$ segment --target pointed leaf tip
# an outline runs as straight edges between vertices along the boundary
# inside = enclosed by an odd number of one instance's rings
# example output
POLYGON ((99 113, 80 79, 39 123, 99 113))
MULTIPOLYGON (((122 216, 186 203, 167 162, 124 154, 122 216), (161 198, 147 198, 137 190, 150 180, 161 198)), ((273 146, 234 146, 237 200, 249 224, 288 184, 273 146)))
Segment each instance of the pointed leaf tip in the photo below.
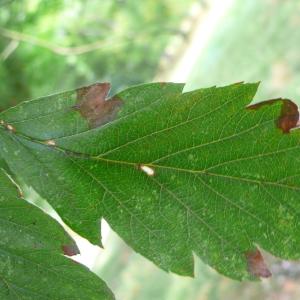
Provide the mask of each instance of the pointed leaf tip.
POLYGON ((62 245, 62 248, 64 255, 69 256, 74 256, 80 254, 80 252, 76 244, 71 244, 73 245, 62 245))

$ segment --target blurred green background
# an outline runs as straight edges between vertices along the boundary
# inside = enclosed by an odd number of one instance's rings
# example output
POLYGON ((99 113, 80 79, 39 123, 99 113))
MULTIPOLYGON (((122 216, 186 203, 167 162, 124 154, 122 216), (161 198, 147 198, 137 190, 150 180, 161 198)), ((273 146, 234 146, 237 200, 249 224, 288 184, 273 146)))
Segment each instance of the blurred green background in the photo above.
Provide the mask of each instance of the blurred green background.
POLYGON ((114 91, 130 85, 151 81, 156 72, 160 57, 171 38, 178 33, 178 26, 187 13, 192 0, 165 0, 159 1, 143 0, 142 4, 136 0, 46 0, 0 0, 0 93, 1 97, 0 110, 10 103, 30 98, 80 86, 97 81, 112 81, 114 91))
MULTIPOLYGON (((97 81, 111 81, 114 92, 128 86, 151 81, 155 78, 166 80, 172 77, 170 73, 192 47, 196 54, 188 58, 193 66, 187 77, 183 76, 182 80, 187 81, 187 89, 227 84, 240 81, 262 81, 256 100, 280 97, 288 97, 300 104, 300 2, 296 0, 221 0, 217 1, 175 0, 100 0, 0 0, 0 110, 24 100, 63 90, 70 89, 97 81), (206 40, 205 45, 200 47, 198 32, 206 33, 205 25, 208 18, 217 18, 217 25, 206 40), (222 16, 218 15, 218 8, 223 11, 222 16)), ((196 259, 196 279, 185 278, 164 272, 126 246, 112 231, 105 243, 106 251, 105 257, 100 257, 93 270, 105 280, 115 293, 118 300, 148 300, 257 299, 288 300, 300 299, 300 265, 296 262, 282 262, 267 255, 273 275, 273 279, 255 283, 239 283, 223 277, 196 259)))

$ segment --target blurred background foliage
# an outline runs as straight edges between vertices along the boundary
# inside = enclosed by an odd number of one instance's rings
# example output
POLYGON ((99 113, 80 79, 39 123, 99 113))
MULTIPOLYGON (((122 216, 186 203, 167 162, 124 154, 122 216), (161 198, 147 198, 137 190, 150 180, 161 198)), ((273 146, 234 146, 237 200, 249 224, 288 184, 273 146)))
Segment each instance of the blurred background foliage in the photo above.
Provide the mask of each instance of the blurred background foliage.
POLYGON ((171 37, 178 34, 178 27, 183 17, 187 14, 191 0, 163 0, 159 1, 147 0, 140 1, 136 0, 48 0, 0 0, 0 93, 1 97, 0 110, 18 101, 76 87, 98 81, 109 81, 113 83, 113 92, 130 85, 151 81, 155 74, 158 65, 159 59, 171 37))
POLYGON ((234 0, 226 15, 212 35, 208 44, 198 56, 197 61, 188 81, 188 88, 194 88, 200 86, 224 85, 239 81, 254 82, 262 81, 255 99, 259 100, 282 97, 287 97, 300 105, 300 53, 299 49, 300 43, 300 0, 250 0, 242 1, 234 0))
MULTIPOLYGON (((190 58, 193 62, 193 68, 187 80, 187 89, 217 85, 223 85, 241 81, 263 81, 256 99, 288 97, 300 104, 300 2, 296 0, 209 0, 205 1, 187 0, 100 0, 0 0, 0 110, 23 100, 77 87, 97 81, 112 81, 113 93, 130 85, 151 81, 155 78, 165 78, 161 66, 172 68, 188 48, 200 46, 195 56, 190 58), (196 29, 202 26, 213 8, 225 2, 231 2, 226 11, 204 46, 193 45, 196 29), (202 13, 194 15, 190 12, 196 2, 202 13), (192 20, 187 30, 186 22, 192 20), (170 53, 176 53, 171 60, 170 53)), ((282 262, 266 254, 273 275, 272 279, 257 283, 239 283, 223 277, 203 264, 196 258, 196 278, 192 279, 166 273, 133 251, 112 231, 104 244, 106 248, 97 261, 93 270, 106 281, 116 294, 118 300, 229 300, 234 299, 253 300, 300 300, 300 265, 296 262, 282 262)))

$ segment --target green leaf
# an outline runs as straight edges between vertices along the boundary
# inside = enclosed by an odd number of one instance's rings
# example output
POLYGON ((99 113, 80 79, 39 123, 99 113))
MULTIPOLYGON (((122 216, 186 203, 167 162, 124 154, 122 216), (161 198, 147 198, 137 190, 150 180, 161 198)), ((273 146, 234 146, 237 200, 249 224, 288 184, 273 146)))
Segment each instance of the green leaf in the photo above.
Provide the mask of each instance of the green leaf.
POLYGON ((58 223, 39 209, 30 204, 21 198, 17 187, 4 171, 0 169, 0 274, 0 298, 3 299, 79 299, 115 299, 105 284, 99 278, 84 267, 63 256, 63 251, 68 252, 73 251, 74 245, 70 238, 69 239, 58 223))
MULTIPOLYGON (((99 201, 103 195, 103 190, 99 189, 98 184, 91 180, 90 176, 86 176, 71 158, 66 160, 65 156, 50 147, 46 147, 36 143, 31 144, 36 149, 32 152, 23 142, 27 143, 29 139, 14 140, 22 135, 26 136, 35 141, 51 141, 51 139, 58 139, 62 137, 76 135, 80 133, 89 134, 93 132, 89 130, 89 124, 74 107, 78 102, 77 96, 85 88, 23 103, 0 114, 0 120, 7 120, 18 132, 18 136, 7 135, 8 139, 3 136, 0 140, 3 156, 7 156, 11 163, 15 165, 17 175, 21 175, 17 169, 22 167, 27 183, 35 187, 39 194, 43 195, 63 218, 65 222, 75 230, 95 243, 100 243, 100 219, 104 210, 99 201)), ((131 89, 131 101, 123 113, 136 114, 135 110, 140 109, 154 98, 159 98, 164 95, 182 92, 183 85, 171 84, 163 86, 159 84, 151 84, 143 87, 143 89, 131 89)), ((95 141, 95 154, 98 146, 98 140, 91 138, 88 143, 90 150, 95 141)))
POLYGON ((257 84, 237 84, 220 88, 211 87, 182 94, 183 84, 155 83, 130 88, 104 101, 109 88, 108 84, 99 84, 77 90, 27 102, 0 114, 3 125, 0 131, 0 154, 12 170, 52 204, 68 225, 94 242, 99 242, 99 218, 104 217, 116 232, 132 247, 162 268, 184 275, 193 275, 193 253, 220 272, 235 279, 253 279, 259 276, 266 277, 270 275, 257 246, 283 258, 296 259, 300 257, 299 198, 299 130, 289 130, 296 126, 298 118, 297 108, 291 101, 279 99, 246 108, 257 91, 257 84))

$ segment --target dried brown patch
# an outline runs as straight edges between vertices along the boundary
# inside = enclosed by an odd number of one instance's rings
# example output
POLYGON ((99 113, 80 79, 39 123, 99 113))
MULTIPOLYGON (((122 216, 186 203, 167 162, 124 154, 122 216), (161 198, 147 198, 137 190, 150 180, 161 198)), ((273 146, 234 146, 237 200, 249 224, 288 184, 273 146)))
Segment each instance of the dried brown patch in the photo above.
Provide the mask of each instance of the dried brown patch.
POLYGON ((271 272, 270 271, 265 263, 263 256, 262 256, 260 251, 257 248, 256 250, 250 251, 246 253, 246 256, 248 265, 248 269, 249 273, 255 277, 264 278, 268 278, 272 276, 271 272))
POLYGON ((114 98, 106 99, 110 89, 110 83, 100 83, 89 86, 81 88, 82 89, 77 90, 77 95, 78 103, 73 107, 79 111, 83 118, 87 119, 89 123, 92 128, 98 127, 113 120, 123 103, 122 100, 114 98))
POLYGON ((299 114, 298 107, 293 101, 286 99, 273 99, 275 100, 270 100, 261 102, 247 107, 250 109, 256 110, 265 105, 271 105, 279 101, 283 102, 282 103, 281 113, 276 122, 276 126, 281 129, 283 133, 289 133, 291 129, 297 127, 299 119, 299 114))
POLYGON ((62 245, 62 248, 64 255, 69 256, 73 256, 79 254, 80 254, 80 252, 78 248, 75 244, 71 245, 62 245))

